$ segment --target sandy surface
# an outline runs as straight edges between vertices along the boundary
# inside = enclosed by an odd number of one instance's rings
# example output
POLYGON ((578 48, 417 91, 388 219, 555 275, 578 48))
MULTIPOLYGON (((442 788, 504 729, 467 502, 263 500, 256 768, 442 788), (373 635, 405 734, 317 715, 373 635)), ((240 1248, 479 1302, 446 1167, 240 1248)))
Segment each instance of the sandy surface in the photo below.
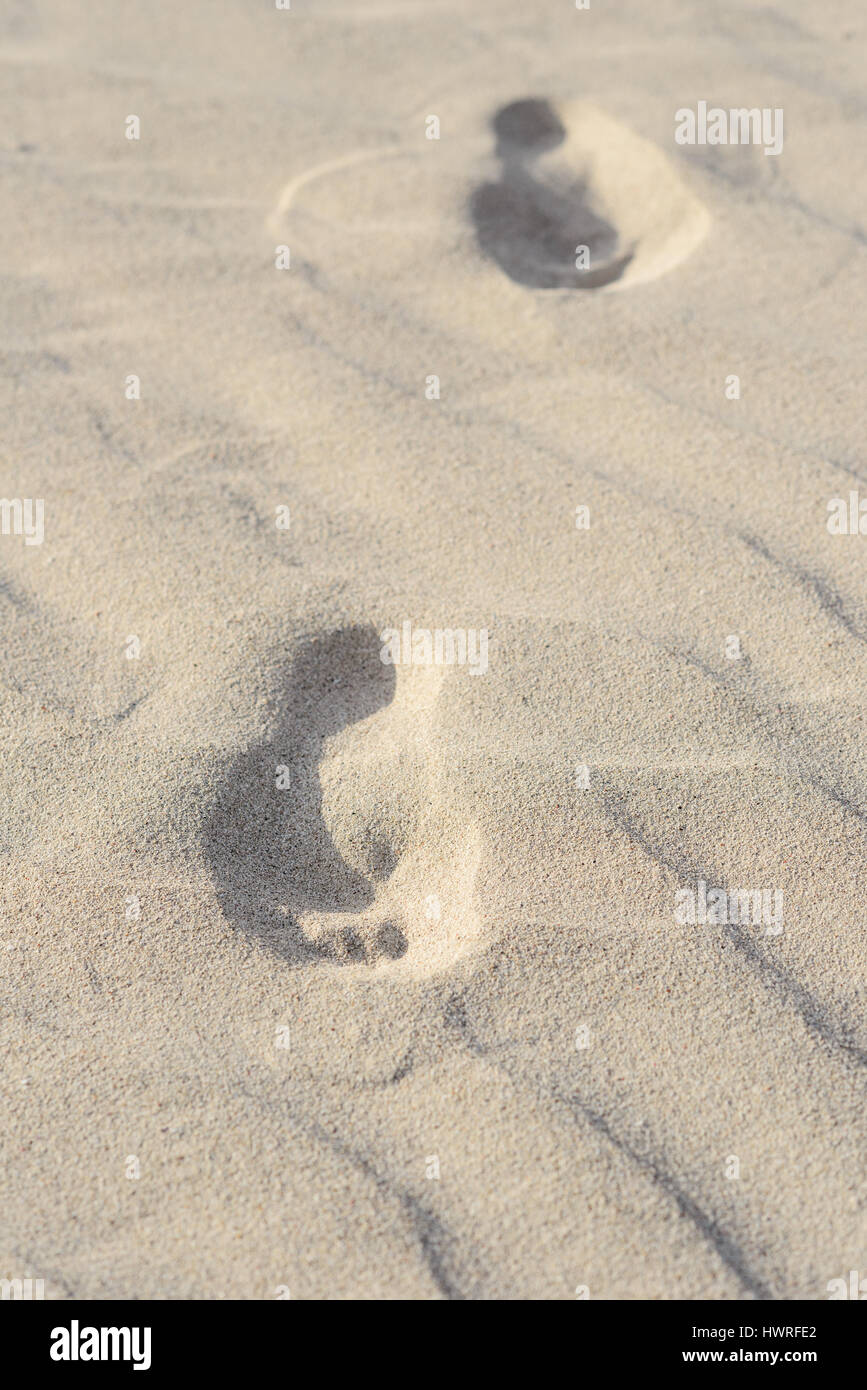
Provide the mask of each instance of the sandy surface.
POLYGON ((2 921, 0 925, 0 1277, 42 1277, 47 1297, 429 1299, 825 1298, 828 1281, 867 1268, 865 1197, 866 536, 829 534, 828 501, 864 490, 865 16, 854 0, 771 5, 490 0, 297 1, 284 13, 262 1, 7 0, 0 12, 3 197, 0 291, 4 498, 44 500, 44 541, 0 534, 2 921), (675 111, 699 103, 784 110, 785 149, 677 144, 675 111), (384 631, 486 633, 486 666, 383 662, 384 631), (678 920, 677 903, 698 888, 782 893, 782 923, 678 920), (592 281, 574 269, 576 243, 590 244, 592 281))

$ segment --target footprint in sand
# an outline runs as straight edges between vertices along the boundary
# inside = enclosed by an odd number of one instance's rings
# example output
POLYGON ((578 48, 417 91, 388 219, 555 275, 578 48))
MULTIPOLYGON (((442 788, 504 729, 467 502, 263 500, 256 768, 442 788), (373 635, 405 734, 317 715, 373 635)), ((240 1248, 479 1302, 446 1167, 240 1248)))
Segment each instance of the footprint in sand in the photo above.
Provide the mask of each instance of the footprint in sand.
POLYGON ((536 288, 618 289, 656 278, 683 260, 703 238, 710 222, 706 209, 687 189, 661 151, 589 104, 578 102, 556 105, 540 100, 522 100, 500 109, 493 122, 501 168, 500 181, 481 186, 472 198, 472 213, 481 249, 516 282, 536 288))
POLYGON ((274 736, 242 754, 228 770, 206 824, 205 847, 223 911, 234 924, 295 963, 320 961, 404 969, 424 975, 446 967, 473 947, 480 935, 480 922, 472 903, 481 845, 478 832, 447 807, 446 759, 438 759, 437 706, 445 674, 442 668, 384 666, 373 628, 350 628, 315 638, 302 648, 292 667, 288 689, 273 722, 274 736))
POLYGON ((311 266, 321 265, 331 278, 345 273, 352 282, 417 285, 421 271, 432 299, 471 300, 479 284, 478 266, 460 224, 474 232, 477 249, 485 260, 495 263, 514 283, 535 289, 619 290, 659 277, 683 261, 703 239, 711 222, 706 208, 685 185, 668 157, 657 147, 589 103, 525 99, 505 105, 492 117, 452 115, 453 129, 433 148, 423 140, 356 152, 300 173, 286 186, 267 223, 274 238, 290 237, 311 266))

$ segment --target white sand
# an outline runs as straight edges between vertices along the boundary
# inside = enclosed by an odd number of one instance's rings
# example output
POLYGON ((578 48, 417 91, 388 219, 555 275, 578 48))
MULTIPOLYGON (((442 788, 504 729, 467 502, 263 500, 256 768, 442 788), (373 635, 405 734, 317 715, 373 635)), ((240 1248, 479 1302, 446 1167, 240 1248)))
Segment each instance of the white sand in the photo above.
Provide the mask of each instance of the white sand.
POLYGON ((0 534, 2 793, 0 1276, 43 1278, 47 1297, 464 1298, 825 1298, 828 1280, 867 1268, 865 1140, 866 537, 828 534, 827 501, 867 487, 863 445, 865 16, 854 0, 725 6, 536 0, 294 2, 288 13, 243 0, 33 0, 5 7, 0 25, 4 215, 0 220, 4 497, 45 499, 44 543, 0 534), (702 102, 785 110, 785 150, 676 145, 675 110, 702 102), (488 670, 383 665, 380 632, 409 620, 416 629, 488 630, 488 670), (698 884, 783 892, 785 928, 679 924, 675 893, 698 884), (597 278, 582 287, 569 259, 586 231, 597 278))

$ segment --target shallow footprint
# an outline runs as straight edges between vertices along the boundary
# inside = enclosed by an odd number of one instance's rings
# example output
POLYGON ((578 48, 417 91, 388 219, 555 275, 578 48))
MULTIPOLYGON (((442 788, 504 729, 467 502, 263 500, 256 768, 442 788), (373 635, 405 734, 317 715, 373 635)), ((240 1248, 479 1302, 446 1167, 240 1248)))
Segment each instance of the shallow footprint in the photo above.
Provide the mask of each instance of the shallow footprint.
POLYGON ((479 830, 450 803, 448 752, 454 741, 437 727, 438 700, 446 672, 441 668, 398 668, 395 696, 387 707, 332 739, 320 765, 322 818, 334 846, 351 872, 368 884, 372 901, 355 913, 327 911, 302 914, 298 919, 306 939, 331 961, 381 966, 398 962, 411 974, 429 974, 448 967, 474 947, 482 932, 473 899, 482 846, 479 830))
POLYGON ((480 856, 479 836, 471 829, 463 842, 454 845, 448 858, 410 852, 368 909, 348 919, 346 913, 319 913, 305 915, 300 921, 306 936, 323 958, 342 964, 362 964, 379 967, 400 962, 410 975, 427 975, 446 969, 470 951, 480 936, 480 922, 471 902, 480 856))
POLYGON ((472 903, 481 838, 443 792, 449 781, 447 760, 439 757, 435 718, 444 669, 383 666, 374 629, 358 627, 321 635, 302 646, 293 664, 286 693, 275 713, 272 737, 242 753, 228 769, 205 826, 204 844, 224 913, 236 925, 295 963, 321 961, 372 966, 396 966, 424 975, 449 966, 477 940, 481 928, 472 903))
POLYGON ((687 189, 662 151, 586 102, 558 104, 532 99, 512 103, 499 111, 493 122, 501 168, 500 182, 484 184, 472 197, 471 209, 480 246, 516 282, 536 288, 621 289, 660 276, 683 260, 704 238, 711 218, 702 203, 687 189))

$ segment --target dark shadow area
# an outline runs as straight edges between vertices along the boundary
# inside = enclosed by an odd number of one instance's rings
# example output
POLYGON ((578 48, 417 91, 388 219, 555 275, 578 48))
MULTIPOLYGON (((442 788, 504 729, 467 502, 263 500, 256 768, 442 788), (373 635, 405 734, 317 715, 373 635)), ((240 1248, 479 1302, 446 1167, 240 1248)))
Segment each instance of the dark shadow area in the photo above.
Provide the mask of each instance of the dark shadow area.
MULTIPOLYGON (((274 951, 296 963, 321 957, 321 951, 304 937, 295 915, 308 911, 357 913, 372 903, 374 893, 365 879, 348 866, 334 845, 322 817, 319 769, 325 740, 390 704, 395 692, 394 668, 380 662, 378 636, 373 628, 357 627, 315 638, 303 646, 292 663, 286 693, 275 718, 271 738, 243 752, 226 770, 204 828, 204 848, 224 914, 233 925, 255 936, 274 951), (288 789, 277 787, 277 767, 288 769, 288 789)), ((382 943, 393 953, 399 954, 399 942, 382 943)))
POLYGON ((520 151, 533 155, 537 155, 562 143, 568 133, 550 103, 542 99, 531 98, 511 103, 498 111, 493 119, 492 126, 497 139, 497 153, 500 158, 506 159, 520 151))
POLYGON ((567 132, 549 104, 542 100, 528 99, 503 107, 494 118, 493 128, 497 138, 496 152, 502 166, 500 182, 482 185, 471 198, 471 212, 480 248, 515 282, 534 288, 559 289, 592 289, 618 280, 633 257, 632 251, 616 256, 620 238, 617 229, 596 214, 590 207, 586 185, 577 178, 560 189, 536 174, 536 158, 564 142, 567 132), (583 245, 589 248, 589 266, 585 269, 576 268, 576 248, 583 245))

